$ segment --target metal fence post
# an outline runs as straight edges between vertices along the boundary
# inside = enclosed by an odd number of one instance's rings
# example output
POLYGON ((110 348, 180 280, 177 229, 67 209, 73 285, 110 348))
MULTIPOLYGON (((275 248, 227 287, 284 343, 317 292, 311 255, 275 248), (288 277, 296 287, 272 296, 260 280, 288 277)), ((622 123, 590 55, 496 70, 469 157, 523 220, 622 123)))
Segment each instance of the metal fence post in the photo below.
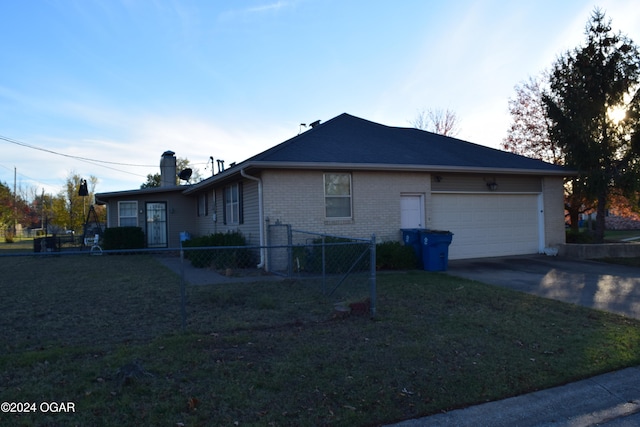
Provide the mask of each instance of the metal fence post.
POLYGON ((326 267, 325 240, 325 236, 322 236, 322 289, 322 294, 325 295, 327 294, 326 283, 326 267))
POLYGON ((186 292, 184 258, 184 250, 182 246, 182 242, 180 242, 180 255, 181 273, 180 277, 181 277, 180 289, 181 299, 181 311, 182 331, 185 332, 186 330, 186 292))
POLYGON ((371 237, 370 250, 370 311, 371 317, 375 317, 376 313, 376 293, 377 289, 376 278, 376 237, 373 233, 371 237))
POLYGON ((288 266, 288 277, 291 278, 293 277, 293 255, 292 230, 290 225, 286 225, 287 233, 287 244, 288 266))

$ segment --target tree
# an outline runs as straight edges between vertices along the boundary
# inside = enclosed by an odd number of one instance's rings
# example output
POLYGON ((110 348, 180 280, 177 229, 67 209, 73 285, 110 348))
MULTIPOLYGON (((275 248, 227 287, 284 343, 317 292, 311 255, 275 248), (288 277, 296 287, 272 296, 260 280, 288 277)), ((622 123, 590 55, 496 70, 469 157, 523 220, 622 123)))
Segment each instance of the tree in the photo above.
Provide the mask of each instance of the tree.
POLYGON ((141 189, 150 188, 160 187, 161 181, 161 177, 160 173, 155 173, 157 174, 148 174, 147 177, 147 181, 140 186, 141 189))
POLYGON ((554 164, 564 164, 564 154, 560 147, 550 139, 549 133, 552 123, 546 114, 545 105, 542 99, 543 94, 542 87, 546 76, 543 74, 537 78, 530 77, 528 81, 522 82, 515 87, 516 94, 514 98, 509 99, 509 110, 512 120, 507 136, 502 143, 503 149, 517 154, 539 159, 554 164))
POLYGON ((5 183, 0 182, 0 228, 3 230, 8 230, 13 226, 14 222, 14 208, 13 210, 14 199, 13 195, 9 187, 5 183))
POLYGON ((79 190, 83 179, 76 172, 71 172, 68 176, 64 188, 52 201, 52 215, 49 223, 60 231, 67 229, 78 231, 82 229, 89 209, 94 197, 95 187, 98 181, 95 176, 90 176, 87 182, 88 196, 79 196, 79 190))
MULTIPOLYGON (((503 149, 517 154, 539 159, 550 163, 562 165, 566 164, 565 153, 559 145, 555 144, 550 135, 552 120, 547 116, 545 105, 543 101, 543 87, 549 76, 543 73, 537 78, 532 77, 527 81, 521 83, 515 87, 516 94, 514 98, 509 99, 509 110, 512 120, 508 133, 501 145, 503 149)), ((565 208, 568 213, 570 223, 573 230, 578 231, 578 215, 592 208, 590 201, 585 197, 583 181, 578 178, 568 180, 565 184, 565 208)))
POLYGON ((421 110, 411 124, 416 128, 446 136, 455 137, 459 132, 458 119, 456 113, 450 110, 435 109, 435 110, 430 109, 427 111, 421 110))
POLYGON ((37 216, 37 218, 33 224, 34 228, 42 228, 44 231, 48 229, 49 222, 53 215, 53 195, 49 194, 45 194, 44 191, 39 195, 35 195, 32 204, 32 209, 37 216))
POLYGON ((610 20, 606 20, 604 13, 596 9, 589 20, 586 30, 586 45, 564 54, 554 64, 549 81, 549 89, 544 93, 543 98, 547 114, 551 122, 550 137, 564 151, 566 165, 577 170, 589 197, 595 200, 597 212, 595 235, 596 243, 604 240, 605 214, 608 196, 614 187, 630 192, 636 189, 638 173, 640 169, 640 96, 638 92, 640 73, 640 54, 636 45, 624 35, 612 33, 610 20), (615 111, 624 111, 624 116, 614 115, 615 111))
POLYGON ((5 235, 10 237, 14 235, 16 225, 28 226, 32 226, 36 215, 31 206, 25 199, 24 194, 21 188, 16 189, 14 193, 6 183, 0 183, 0 230, 5 231, 5 235))
MULTIPOLYGON (((151 188, 160 187, 161 180, 161 176, 160 172, 155 174, 147 174, 147 181, 141 185, 141 189, 147 188, 151 188)), ((177 171, 181 171, 188 168, 191 168, 190 163, 188 159, 177 158, 176 163, 176 167, 177 171)), ((192 168, 193 173, 191 177, 190 181, 200 182, 202 178, 198 170, 192 168)), ((178 176, 176 176, 176 185, 180 184, 178 176)))

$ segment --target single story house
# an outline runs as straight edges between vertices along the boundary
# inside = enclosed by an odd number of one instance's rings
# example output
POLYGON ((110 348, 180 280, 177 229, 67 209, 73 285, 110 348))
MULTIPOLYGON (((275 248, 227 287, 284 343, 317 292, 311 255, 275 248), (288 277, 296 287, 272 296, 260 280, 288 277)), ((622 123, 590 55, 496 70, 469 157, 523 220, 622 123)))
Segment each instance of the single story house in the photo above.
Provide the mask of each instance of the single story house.
POLYGON ((301 230, 336 235, 368 238, 375 233, 377 241, 402 240, 402 228, 424 228, 451 231, 454 235, 449 250, 449 259, 532 254, 565 242, 563 190, 564 177, 572 173, 561 166, 413 128, 390 127, 344 113, 294 137, 196 184, 179 186, 175 184, 175 159, 173 151, 164 152, 161 161, 162 187, 155 188, 96 194, 97 202, 107 204, 108 226, 139 225, 146 231, 148 247, 178 247, 182 231, 197 236, 220 232, 240 231, 251 244, 266 246, 268 224, 284 223, 301 230))

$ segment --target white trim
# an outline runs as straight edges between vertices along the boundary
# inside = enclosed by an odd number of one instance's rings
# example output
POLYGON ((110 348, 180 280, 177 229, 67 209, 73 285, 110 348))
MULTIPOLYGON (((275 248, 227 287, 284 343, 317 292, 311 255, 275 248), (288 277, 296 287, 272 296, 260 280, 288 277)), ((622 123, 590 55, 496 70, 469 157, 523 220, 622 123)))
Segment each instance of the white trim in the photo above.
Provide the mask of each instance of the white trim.
MULTIPOLYGON (((420 197, 420 223, 419 228, 423 228, 426 226, 425 203, 425 193, 409 192, 401 192, 400 195, 401 200, 401 204, 400 208, 402 209, 402 197, 420 197)), ((402 216, 402 210, 401 213, 402 216)))
MULTIPOLYGON (((240 172, 242 177, 251 180, 256 181, 258 185, 258 215, 260 242, 260 261, 256 268, 264 268, 266 260, 265 249, 265 242, 266 240, 265 235, 263 201, 263 184, 262 179, 257 177, 246 174, 245 170, 241 168, 240 172)), ((215 197, 215 190, 214 192, 214 199, 215 197)))
POLYGON ((240 220, 240 196, 241 198, 240 190, 240 186, 238 182, 236 182, 228 185, 223 188, 225 201, 224 205, 225 213, 226 225, 230 226, 239 225, 241 221, 240 220), (234 201, 234 192, 236 197, 234 201))
POLYGON ((353 208, 353 178, 352 173, 348 172, 343 172, 329 171, 323 173, 323 183, 324 205, 324 217, 325 221, 344 220, 352 220, 354 215, 353 208), (349 195, 327 195, 326 190, 326 183, 327 175, 331 175, 344 175, 348 176, 349 180, 349 195), (327 198, 342 199, 348 199, 349 203, 349 216, 337 217, 327 216, 327 198))
POLYGON ((539 243, 538 247, 539 253, 543 253, 546 246, 545 237, 545 229, 544 206, 544 202, 543 195, 544 194, 540 193, 537 198, 538 216, 538 225, 539 243))
POLYGON ((472 191, 464 190, 458 191, 450 190, 436 190, 430 192, 433 194, 476 194, 499 195, 538 195, 542 193, 539 191, 512 191, 508 192, 504 191, 472 191))
POLYGON ((121 204, 126 203, 131 203, 135 204, 135 215, 133 216, 126 216, 123 218, 135 218, 136 222, 134 226, 139 226, 139 208, 138 206, 139 204, 137 200, 122 200, 117 202, 118 209, 117 213, 117 217, 118 227, 122 227, 121 220, 121 212, 120 208, 121 204))

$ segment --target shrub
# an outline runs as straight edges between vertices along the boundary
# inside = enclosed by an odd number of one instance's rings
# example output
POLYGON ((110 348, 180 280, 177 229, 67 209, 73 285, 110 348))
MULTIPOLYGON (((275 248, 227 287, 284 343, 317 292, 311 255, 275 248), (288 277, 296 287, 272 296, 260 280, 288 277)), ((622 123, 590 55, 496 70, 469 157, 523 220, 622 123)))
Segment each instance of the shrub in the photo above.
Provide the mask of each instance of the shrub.
MULTIPOLYGON (((391 241, 376 244, 376 270, 409 270, 418 268, 418 259, 413 248, 396 241, 391 241)), ((365 248, 362 244, 349 245, 350 240, 341 238, 326 237, 323 242, 327 245, 325 249, 326 273, 346 273, 361 255, 365 248)), ((295 246, 293 250, 294 268, 304 271, 319 273, 322 267, 322 243, 322 239, 315 239, 313 243, 315 247, 295 246)), ((351 270, 356 271, 366 271, 369 267, 369 257, 365 254, 351 270)))
POLYGON ((133 249, 140 249, 145 247, 145 240, 144 233, 141 227, 114 227, 105 229, 103 237, 103 242, 102 247, 106 250, 133 249))
POLYGON ((188 248, 207 248, 218 247, 221 249, 209 249, 189 250, 185 251, 185 258, 189 259, 194 267, 203 268, 211 266, 217 269, 228 268, 246 268, 255 265, 255 258, 253 253, 247 248, 241 248, 241 246, 247 246, 245 237, 239 232, 230 232, 226 233, 217 233, 199 237, 192 238, 183 242, 183 247, 188 248))
MULTIPOLYGON (((362 253, 368 248, 361 242, 355 242, 349 239, 333 237, 324 237, 324 247, 325 273, 330 274, 341 274, 350 271, 366 271, 369 267, 369 255, 362 253)), ((321 273, 323 260, 323 238, 318 238, 310 242, 315 246, 294 246, 293 251, 294 269, 314 273, 321 273)))
POLYGON ((407 270, 417 268, 418 264, 418 260, 413 247, 404 245, 396 241, 388 241, 376 245, 376 269, 393 270, 407 270))
POLYGON ((570 230, 566 230, 566 243, 576 243, 581 244, 594 243, 594 239, 592 234, 588 231, 582 232, 577 232, 570 230))
POLYGON ((304 245, 297 245, 292 247, 293 269, 295 272, 309 271, 314 261, 313 257, 313 253, 312 249, 304 245))

